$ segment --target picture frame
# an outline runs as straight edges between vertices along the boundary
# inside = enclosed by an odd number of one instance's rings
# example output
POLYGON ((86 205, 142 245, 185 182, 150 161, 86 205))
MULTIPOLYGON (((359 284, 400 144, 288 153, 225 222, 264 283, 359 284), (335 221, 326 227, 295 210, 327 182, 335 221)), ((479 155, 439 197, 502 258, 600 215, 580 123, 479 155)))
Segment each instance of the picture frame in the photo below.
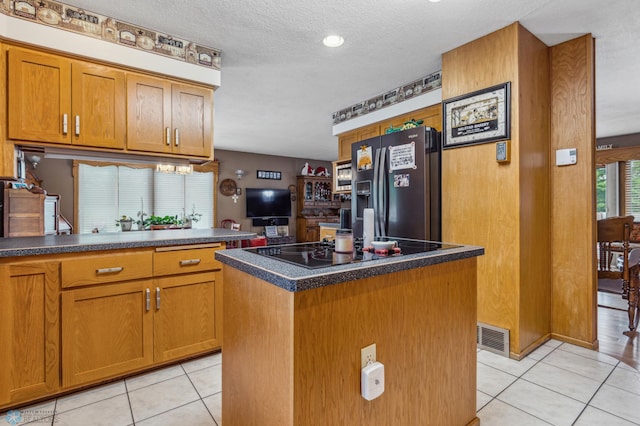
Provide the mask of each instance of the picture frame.
POLYGON ((510 81, 501 84, 449 99, 443 101, 443 131, 442 148, 446 149, 469 145, 480 144, 510 139, 510 81))
POLYGON ((257 176, 256 174, 257 179, 281 180, 282 176, 281 172, 279 171, 278 171, 257 170, 257 176))
POLYGON ((278 235, 278 231, 277 226, 265 226, 265 236, 268 237, 277 237, 278 235))

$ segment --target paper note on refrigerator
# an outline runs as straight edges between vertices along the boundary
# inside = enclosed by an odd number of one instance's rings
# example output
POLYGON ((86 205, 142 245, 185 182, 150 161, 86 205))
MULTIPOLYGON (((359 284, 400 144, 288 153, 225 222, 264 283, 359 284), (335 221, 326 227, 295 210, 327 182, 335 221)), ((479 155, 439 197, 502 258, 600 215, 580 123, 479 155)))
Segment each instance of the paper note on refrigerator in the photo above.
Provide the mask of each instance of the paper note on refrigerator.
POLYGON ((389 146, 389 171, 401 170, 404 169, 416 169, 416 162, 415 143, 411 141, 411 143, 393 146, 389 146))

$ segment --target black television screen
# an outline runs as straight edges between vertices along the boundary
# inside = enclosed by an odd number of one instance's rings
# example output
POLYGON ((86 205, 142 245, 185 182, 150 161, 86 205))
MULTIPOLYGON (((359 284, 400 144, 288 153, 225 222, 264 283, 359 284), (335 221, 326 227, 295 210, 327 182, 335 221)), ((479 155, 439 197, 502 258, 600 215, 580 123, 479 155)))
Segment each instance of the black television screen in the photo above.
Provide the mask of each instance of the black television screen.
POLYGON ((246 204, 246 217, 287 217, 291 216, 291 192, 287 189, 253 188, 245 188, 246 204))

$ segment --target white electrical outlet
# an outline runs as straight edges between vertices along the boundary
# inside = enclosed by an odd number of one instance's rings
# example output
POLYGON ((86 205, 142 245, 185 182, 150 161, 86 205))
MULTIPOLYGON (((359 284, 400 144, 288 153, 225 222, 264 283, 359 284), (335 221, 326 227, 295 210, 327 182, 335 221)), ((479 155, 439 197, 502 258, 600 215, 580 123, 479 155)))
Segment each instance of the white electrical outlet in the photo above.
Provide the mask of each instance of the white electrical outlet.
POLYGON ((363 368, 367 366, 367 364, 376 362, 376 345, 375 343, 361 349, 361 368, 363 368))

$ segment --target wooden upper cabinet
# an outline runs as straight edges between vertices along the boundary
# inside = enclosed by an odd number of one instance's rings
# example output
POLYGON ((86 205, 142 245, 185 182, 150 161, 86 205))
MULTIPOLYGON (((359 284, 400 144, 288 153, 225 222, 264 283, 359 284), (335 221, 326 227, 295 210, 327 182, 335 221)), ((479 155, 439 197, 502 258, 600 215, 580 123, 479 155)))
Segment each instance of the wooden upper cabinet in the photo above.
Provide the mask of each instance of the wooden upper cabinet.
POLYGON ((406 122, 412 120, 417 120, 415 121, 423 120, 422 125, 434 128, 440 131, 442 128, 441 104, 437 104, 432 106, 424 108, 402 115, 392 118, 381 123, 381 131, 383 134, 390 127, 400 127, 406 122))
POLYGON ((164 79, 132 74, 127 74, 127 148, 133 150, 167 153, 171 153, 171 83, 164 79))
POLYGON ((172 121, 174 136, 174 152, 181 154, 207 157, 211 156, 212 146, 212 106, 213 94, 212 90, 184 84, 172 84, 172 121))
POLYGON ((71 121, 70 117, 71 109, 71 65, 68 59, 56 56, 24 49, 11 47, 8 51, 8 134, 10 139, 14 139, 55 143, 71 143, 71 121))
POLYGON ((351 160, 351 145, 356 142, 378 136, 380 136, 380 126, 377 124, 373 124, 368 126, 356 129, 342 134, 338 136, 339 146, 338 161, 351 160))
POLYGON ((162 79, 141 75, 129 74, 127 78, 127 148, 131 150, 179 154, 204 157, 210 157, 212 149, 212 90, 196 86, 175 83, 162 79))
POLYGON ((86 146, 124 149, 126 133, 125 110, 126 106, 125 95, 125 76, 123 71, 97 65, 73 61, 72 66, 72 121, 70 126, 72 135, 72 143, 86 146))
POLYGON ((8 75, 9 97, 8 119, 10 139, 111 148, 124 148, 125 140, 125 119, 124 72, 107 67, 72 60, 62 57, 25 49, 11 47, 8 51, 8 75))
POLYGON ((440 132, 442 128, 442 119, 441 104, 438 104, 424 108, 380 122, 346 132, 338 135, 338 161, 351 161, 351 144, 385 134, 386 130, 391 127, 399 127, 409 120, 423 120, 422 125, 434 128, 440 132))

